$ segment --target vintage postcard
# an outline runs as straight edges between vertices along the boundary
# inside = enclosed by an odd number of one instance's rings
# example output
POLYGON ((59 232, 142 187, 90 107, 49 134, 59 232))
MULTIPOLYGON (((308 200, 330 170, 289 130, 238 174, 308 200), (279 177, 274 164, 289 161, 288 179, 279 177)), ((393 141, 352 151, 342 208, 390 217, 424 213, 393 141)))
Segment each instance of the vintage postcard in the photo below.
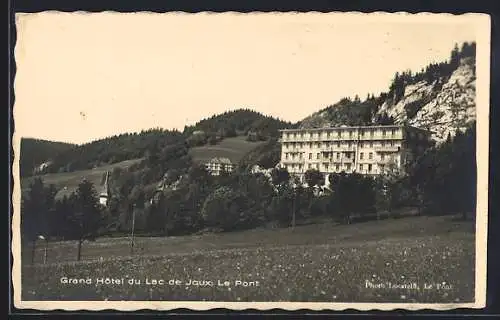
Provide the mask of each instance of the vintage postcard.
POLYGON ((14 134, 12 245, 15 307, 42 310, 138 310, 207 309, 363 310, 483 308, 486 300, 486 261, 488 182, 490 43, 490 18, 485 14, 331 13, 129 13, 44 12, 16 15, 14 134))

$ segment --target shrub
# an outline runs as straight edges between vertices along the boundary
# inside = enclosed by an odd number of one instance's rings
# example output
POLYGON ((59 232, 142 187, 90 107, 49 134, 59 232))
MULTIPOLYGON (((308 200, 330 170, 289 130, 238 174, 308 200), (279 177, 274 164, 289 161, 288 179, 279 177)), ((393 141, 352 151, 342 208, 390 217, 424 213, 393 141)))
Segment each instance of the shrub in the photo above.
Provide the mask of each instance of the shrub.
POLYGON ((205 199, 202 209, 202 216, 206 226, 210 228, 217 229, 223 231, 228 231, 236 229, 242 229, 251 226, 253 221, 250 209, 249 198, 244 193, 237 191, 225 186, 218 188, 205 199))

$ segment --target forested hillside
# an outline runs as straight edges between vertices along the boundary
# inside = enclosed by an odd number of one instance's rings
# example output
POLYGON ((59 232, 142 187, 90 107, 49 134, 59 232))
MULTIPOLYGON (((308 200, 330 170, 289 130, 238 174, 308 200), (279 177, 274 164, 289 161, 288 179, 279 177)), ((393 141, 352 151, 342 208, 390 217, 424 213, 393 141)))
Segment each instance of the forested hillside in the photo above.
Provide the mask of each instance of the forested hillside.
POLYGON ((209 143, 214 144, 221 139, 228 137, 233 137, 241 135, 245 135, 251 141, 259 141, 268 140, 269 138, 278 137, 280 129, 289 128, 294 126, 292 123, 283 121, 257 112, 249 109, 237 109, 239 110, 229 111, 202 120, 191 126, 186 126, 184 132, 188 137, 188 143, 194 146, 209 143))
POLYGON ((21 177, 31 176, 36 168, 43 163, 47 161, 55 158, 60 154, 70 150, 76 147, 76 145, 67 143, 50 141, 30 138, 21 138, 20 147, 20 173, 21 177))
POLYGON ((186 143, 187 147, 197 147, 207 145, 215 145, 225 138, 243 136, 249 141, 265 141, 278 136, 278 129, 293 127, 291 123, 270 117, 248 109, 239 109, 234 111, 230 111, 201 120, 193 126, 186 126, 183 132, 156 128, 142 131, 138 133, 129 133, 117 135, 81 145, 72 145, 32 139, 25 140, 22 144, 22 150, 21 171, 23 176, 32 174, 34 167, 51 159, 50 164, 39 173, 57 173, 78 171, 118 163, 122 161, 147 157, 150 152, 160 152, 168 146, 177 145, 181 143, 186 143))
POLYGON ((61 153, 54 157, 53 162, 47 169, 45 173, 70 172, 80 170, 84 170, 105 165, 117 163, 123 161, 145 157, 149 151, 156 148, 161 149, 169 145, 183 141, 183 136, 180 132, 173 130, 151 129, 136 133, 130 133, 118 135, 81 145, 61 153))
POLYGON ((357 96, 353 98, 345 98, 340 101, 317 112, 301 121, 299 127, 306 128, 347 125, 396 124, 408 124, 427 129, 435 132, 433 138, 441 144, 449 135, 454 136, 457 131, 464 132, 475 119, 475 56, 476 44, 465 42, 461 46, 457 44, 452 50, 448 61, 430 64, 416 73, 409 70, 396 73, 387 91, 376 97, 372 94, 368 95, 364 101, 357 96))

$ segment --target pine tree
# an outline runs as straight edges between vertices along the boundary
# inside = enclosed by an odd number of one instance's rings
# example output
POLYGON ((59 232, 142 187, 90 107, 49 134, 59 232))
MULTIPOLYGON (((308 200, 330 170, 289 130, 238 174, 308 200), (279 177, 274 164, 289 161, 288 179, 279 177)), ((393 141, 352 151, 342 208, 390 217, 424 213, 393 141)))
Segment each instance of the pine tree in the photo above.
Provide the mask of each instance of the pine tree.
POLYGON ((24 239, 31 242, 32 246, 31 260, 34 264, 36 246, 36 242, 39 236, 43 236, 46 240, 51 235, 53 227, 51 225, 51 218, 52 212, 55 207, 55 201, 54 201, 57 191, 53 185, 45 186, 43 180, 40 178, 35 178, 31 184, 28 194, 23 199, 21 213, 21 228, 24 239))
POLYGON ((77 260, 81 260, 81 253, 82 243, 86 240, 95 240, 104 221, 101 212, 101 208, 98 201, 98 194, 93 185, 90 181, 84 180, 79 185, 73 200, 74 202, 73 207, 74 211, 71 216, 71 232, 74 239, 78 241, 78 249, 77 260))

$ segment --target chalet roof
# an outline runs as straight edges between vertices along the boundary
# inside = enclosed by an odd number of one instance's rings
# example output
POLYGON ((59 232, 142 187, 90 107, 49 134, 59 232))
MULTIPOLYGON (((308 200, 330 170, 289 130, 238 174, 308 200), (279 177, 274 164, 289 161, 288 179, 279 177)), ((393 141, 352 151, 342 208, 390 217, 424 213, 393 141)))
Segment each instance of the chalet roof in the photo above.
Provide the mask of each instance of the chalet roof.
POLYGON ((229 158, 223 157, 214 157, 207 162, 214 164, 212 163, 228 164, 232 164, 232 163, 229 158))

